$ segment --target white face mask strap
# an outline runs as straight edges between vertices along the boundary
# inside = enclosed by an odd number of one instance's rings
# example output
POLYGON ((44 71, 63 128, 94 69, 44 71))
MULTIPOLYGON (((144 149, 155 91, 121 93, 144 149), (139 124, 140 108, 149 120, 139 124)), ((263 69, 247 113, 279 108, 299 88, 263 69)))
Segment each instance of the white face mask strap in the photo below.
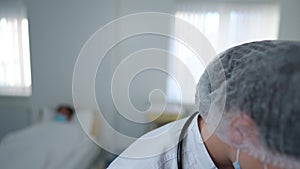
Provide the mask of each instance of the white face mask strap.
POLYGON ((267 159, 266 161, 266 155, 265 153, 264 160, 264 169, 268 169, 267 165, 267 161, 266 163, 267 159))
POLYGON ((264 162, 264 169, 268 169, 267 164, 268 163, 264 162))
POLYGON ((236 159, 234 163, 233 161, 233 167, 236 169, 241 169, 239 161, 240 152, 240 148, 238 148, 237 151, 236 155, 236 159))
MULTIPOLYGON (((237 149, 237 150, 235 163, 239 163, 240 152, 240 148, 237 149)), ((268 169, 267 164, 266 160, 267 162, 266 157, 266 156, 265 154, 264 161, 264 169, 268 169)))
POLYGON ((240 150, 240 148, 237 149, 236 157, 236 161, 239 162, 240 150))

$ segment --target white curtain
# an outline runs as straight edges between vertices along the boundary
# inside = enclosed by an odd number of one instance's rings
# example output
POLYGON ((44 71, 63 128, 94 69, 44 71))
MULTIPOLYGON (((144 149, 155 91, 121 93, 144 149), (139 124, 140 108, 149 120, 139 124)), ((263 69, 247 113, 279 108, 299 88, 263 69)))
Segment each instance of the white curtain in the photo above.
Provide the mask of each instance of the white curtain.
POLYGON ((27 96, 31 95, 31 73, 30 62, 29 39, 28 21, 25 12, 25 8, 20 4, 13 4, 1 4, 0 15, 0 95, 8 95, 27 96))
MULTIPOLYGON (((179 5, 177 12, 175 13, 176 17, 185 20, 197 28, 202 34, 206 36, 216 51, 218 53, 219 53, 233 46, 247 42, 262 40, 271 40, 277 38, 280 15, 280 8, 276 3, 266 4, 244 4, 240 3, 236 4, 222 3, 215 4, 210 2, 209 4, 191 5, 179 5)), ((174 74, 174 78, 168 78, 167 83, 167 89, 168 101, 174 103, 182 102, 190 104, 194 103, 195 89, 196 84, 198 81, 205 68, 205 67, 187 47, 174 40, 170 40, 170 53, 172 54, 169 58, 169 71, 174 74), (188 76, 193 75, 193 80, 188 76), (189 71, 185 68, 188 67, 189 71)), ((175 35, 185 36, 185 33, 189 31, 187 27, 182 26, 175 21, 171 31, 174 31, 175 35)), ((198 37, 188 37, 191 38, 200 38, 198 37)))

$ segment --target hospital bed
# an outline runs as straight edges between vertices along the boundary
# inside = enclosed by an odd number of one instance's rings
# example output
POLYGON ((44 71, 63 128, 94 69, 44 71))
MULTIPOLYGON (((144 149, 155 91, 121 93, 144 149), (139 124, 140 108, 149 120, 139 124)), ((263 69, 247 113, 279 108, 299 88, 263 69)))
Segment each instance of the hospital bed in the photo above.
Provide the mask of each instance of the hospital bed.
MULTIPOLYGON (((88 169, 94 162, 100 154, 101 149, 95 144, 91 140, 83 131, 76 117, 72 122, 66 123, 61 123, 53 121, 52 115, 55 114, 48 109, 44 109, 39 116, 40 120, 38 123, 20 130, 8 134, 1 140, 0 147, 0 169, 22 169, 26 168, 35 169, 88 169)), ((91 134, 88 134, 96 138, 97 130, 96 132, 97 126, 93 120, 94 113, 90 111, 77 112, 77 113, 85 130, 91 134)))

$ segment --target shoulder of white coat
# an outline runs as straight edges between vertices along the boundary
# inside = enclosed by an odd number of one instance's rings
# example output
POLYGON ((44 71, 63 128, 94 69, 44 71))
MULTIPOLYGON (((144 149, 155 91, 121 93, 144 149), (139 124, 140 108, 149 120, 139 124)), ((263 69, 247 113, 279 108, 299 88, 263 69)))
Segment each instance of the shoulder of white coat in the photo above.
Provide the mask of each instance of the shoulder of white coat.
POLYGON ((157 168, 164 165, 168 160, 176 158, 176 149, 181 129, 187 119, 182 119, 177 121, 169 123, 159 128, 149 132, 144 135, 138 139, 132 144, 115 160, 113 162, 109 167, 109 169, 120 168, 135 168, 135 167, 148 169, 153 168, 157 168))

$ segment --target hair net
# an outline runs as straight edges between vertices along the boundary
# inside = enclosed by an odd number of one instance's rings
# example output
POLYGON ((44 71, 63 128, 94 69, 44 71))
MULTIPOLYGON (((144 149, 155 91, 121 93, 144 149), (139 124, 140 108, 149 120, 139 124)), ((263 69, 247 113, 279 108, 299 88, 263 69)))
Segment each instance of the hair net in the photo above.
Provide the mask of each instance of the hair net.
POLYGON ((211 103, 218 99, 218 91, 226 95, 225 108, 222 120, 216 134, 220 137, 225 137, 224 131, 226 122, 230 116, 240 113, 245 113, 255 122, 264 152, 249 151, 249 154, 254 156, 260 159, 267 158, 267 162, 287 168, 295 168, 299 167, 300 155, 300 92, 299 88, 300 84, 300 42, 282 41, 263 41, 244 44, 230 49, 219 55, 219 57, 210 63, 201 77, 197 86, 196 98, 195 102, 198 107, 201 116, 205 119, 209 110, 212 106, 211 103), (225 82, 217 82, 217 87, 211 88, 212 81, 218 81, 216 74, 220 74, 221 71, 225 76, 225 82), (223 68, 215 68, 217 59, 221 61, 223 68), (226 93, 218 89, 225 84, 226 93))

